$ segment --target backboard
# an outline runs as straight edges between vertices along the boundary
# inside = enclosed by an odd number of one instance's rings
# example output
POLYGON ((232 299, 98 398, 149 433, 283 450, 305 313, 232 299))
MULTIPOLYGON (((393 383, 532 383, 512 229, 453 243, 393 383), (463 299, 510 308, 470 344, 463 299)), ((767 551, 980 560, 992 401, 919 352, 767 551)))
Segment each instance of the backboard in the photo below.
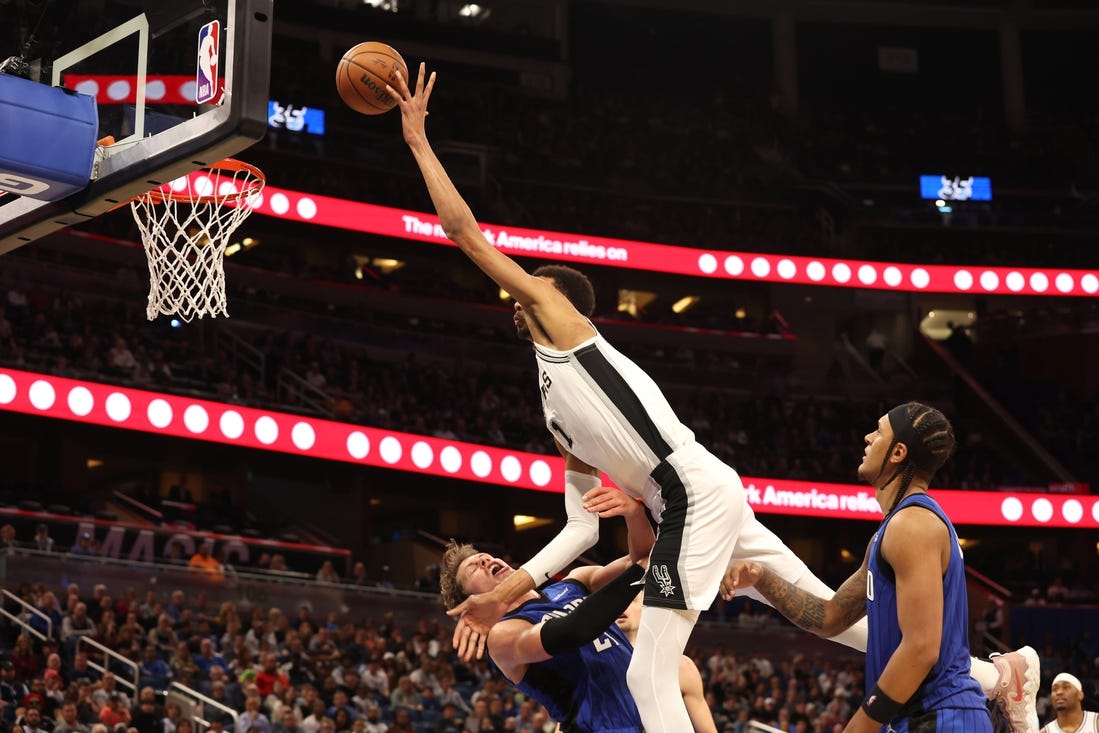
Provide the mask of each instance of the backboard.
POLYGON ((114 143, 98 148, 90 182, 85 188, 59 201, 45 202, 8 193, 0 195, 0 255, 59 229, 84 222, 113 209, 148 190, 246 149, 264 136, 267 124, 274 0, 71 0, 57 3, 28 0, 13 0, 0 4, 0 60, 20 53, 29 63, 21 70, 33 81, 96 96, 100 138, 113 137, 114 143))

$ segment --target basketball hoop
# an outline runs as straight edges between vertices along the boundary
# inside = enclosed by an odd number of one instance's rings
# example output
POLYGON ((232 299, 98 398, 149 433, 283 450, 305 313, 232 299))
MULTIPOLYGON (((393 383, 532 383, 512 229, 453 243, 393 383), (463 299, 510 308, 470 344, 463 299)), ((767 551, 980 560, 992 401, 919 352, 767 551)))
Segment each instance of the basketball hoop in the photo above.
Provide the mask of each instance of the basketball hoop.
POLYGON ((229 237, 251 212, 265 184, 265 175, 254 166, 234 159, 224 159, 142 194, 131 201, 132 213, 140 231, 149 266, 150 284, 146 316, 152 321, 158 314, 172 315, 188 322, 197 317, 222 315, 228 317, 223 262, 229 237))

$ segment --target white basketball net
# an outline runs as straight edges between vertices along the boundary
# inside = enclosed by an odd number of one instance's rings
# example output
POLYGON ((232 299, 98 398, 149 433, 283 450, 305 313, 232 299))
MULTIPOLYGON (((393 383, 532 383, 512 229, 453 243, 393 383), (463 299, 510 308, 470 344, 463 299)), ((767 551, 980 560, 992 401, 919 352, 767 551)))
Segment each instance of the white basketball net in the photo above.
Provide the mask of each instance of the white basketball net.
POLYGON ((149 266, 150 284, 146 315, 151 321, 159 314, 171 315, 188 322, 196 317, 228 315, 225 291, 224 256, 230 236, 251 212, 265 183, 264 175, 253 166, 229 158, 171 182, 131 200, 132 213, 140 231, 149 266))

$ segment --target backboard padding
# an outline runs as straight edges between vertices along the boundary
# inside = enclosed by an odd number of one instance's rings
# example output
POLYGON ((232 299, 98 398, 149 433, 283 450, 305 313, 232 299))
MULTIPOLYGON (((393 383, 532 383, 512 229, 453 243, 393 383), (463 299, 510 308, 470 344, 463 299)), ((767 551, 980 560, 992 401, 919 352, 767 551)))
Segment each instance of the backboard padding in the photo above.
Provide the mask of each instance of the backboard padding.
POLYGON ((264 137, 267 127, 274 0, 229 0, 225 31, 227 35, 224 84, 226 93, 218 106, 168 129, 119 148, 99 162, 96 175, 86 188, 60 201, 46 202, 6 195, 0 196, 0 255, 65 227, 79 224, 109 211, 142 193, 219 160, 236 155, 264 137))

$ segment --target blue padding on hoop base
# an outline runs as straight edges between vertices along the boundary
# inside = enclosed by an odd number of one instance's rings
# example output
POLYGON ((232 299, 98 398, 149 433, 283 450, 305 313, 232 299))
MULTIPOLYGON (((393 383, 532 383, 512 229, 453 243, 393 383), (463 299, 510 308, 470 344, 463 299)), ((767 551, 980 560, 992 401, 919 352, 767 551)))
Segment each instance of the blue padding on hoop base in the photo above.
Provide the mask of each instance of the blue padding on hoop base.
POLYGON ((92 173, 98 128, 98 114, 94 97, 0 73, 0 189, 31 198, 47 201, 56 201, 84 188, 89 182, 92 173))

